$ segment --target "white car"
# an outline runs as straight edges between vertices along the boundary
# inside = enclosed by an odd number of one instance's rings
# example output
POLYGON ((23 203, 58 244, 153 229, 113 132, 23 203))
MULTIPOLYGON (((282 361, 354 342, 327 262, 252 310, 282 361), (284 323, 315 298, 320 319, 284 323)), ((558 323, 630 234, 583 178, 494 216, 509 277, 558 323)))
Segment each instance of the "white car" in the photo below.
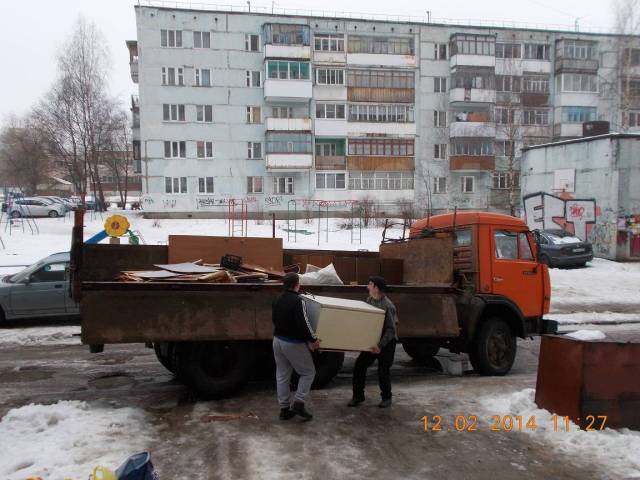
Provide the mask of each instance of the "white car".
POLYGON ((66 212, 66 207, 62 204, 57 203, 45 198, 27 197, 13 200, 8 208, 9 214, 12 218, 29 217, 45 217, 43 216, 54 218, 60 216, 64 216, 66 212))

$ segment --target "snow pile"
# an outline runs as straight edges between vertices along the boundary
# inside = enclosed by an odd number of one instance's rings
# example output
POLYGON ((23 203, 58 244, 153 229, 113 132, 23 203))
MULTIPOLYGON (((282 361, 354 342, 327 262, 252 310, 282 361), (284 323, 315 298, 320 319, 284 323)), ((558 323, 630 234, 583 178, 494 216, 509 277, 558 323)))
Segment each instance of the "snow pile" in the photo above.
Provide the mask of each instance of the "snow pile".
POLYGON ((573 339, 585 341, 600 340, 605 339, 606 335, 602 332, 598 330, 579 330, 566 334, 565 336, 573 339))
POLYGON ((546 446, 558 450, 578 462, 584 461, 602 466, 606 470, 615 478, 640 476, 640 433, 627 429, 613 430, 608 428, 602 431, 582 431, 575 423, 570 423, 569 431, 565 431, 563 418, 557 418, 558 429, 554 432, 553 414, 546 410, 539 408, 535 403, 535 389, 526 389, 512 394, 493 398, 484 398, 480 403, 492 415, 505 415, 522 416, 525 423, 530 417, 535 416, 537 427, 535 431, 522 428, 522 432, 530 435, 532 439, 546 446))
POLYGON ((14 344, 26 346, 37 345, 81 345, 80 335, 80 326, 61 326, 59 327, 35 327, 27 328, 5 329, 0 330, 0 344, 14 344))
POLYGON ((40 405, 32 404, 9 411, 0 422, 0 438, 7 440, 0 450, 0 478, 8 480, 22 480, 30 476, 41 476, 46 479, 87 478, 94 467, 100 465, 115 470, 129 455, 146 450, 150 435, 143 410, 129 408, 113 409, 91 406, 85 402, 73 401, 61 401, 52 405, 40 405))
POLYGON ((555 321, 561 324, 567 325, 576 324, 611 324, 634 323, 640 323, 640 313, 632 313, 594 312, 576 312, 578 313, 563 314, 553 313, 545 317, 555 321))

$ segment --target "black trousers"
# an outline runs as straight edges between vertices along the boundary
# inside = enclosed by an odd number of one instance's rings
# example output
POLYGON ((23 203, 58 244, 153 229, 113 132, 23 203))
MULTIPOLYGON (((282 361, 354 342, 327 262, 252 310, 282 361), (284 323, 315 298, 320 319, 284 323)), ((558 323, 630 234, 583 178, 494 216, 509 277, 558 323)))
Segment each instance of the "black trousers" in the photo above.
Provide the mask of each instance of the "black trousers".
POLYGON ((375 354, 370 352, 362 352, 358 357, 355 364, 353 376, 353 397, 360 399, 364 398, 364 389, 367 369, 372 365, 374 361, 378 360, 378 376, 382 399, 391 399, 392 395, 391 385, 390 370, 394 360, 396 344, 396 340, 392 340, 383 348, 379 354, 375 354))

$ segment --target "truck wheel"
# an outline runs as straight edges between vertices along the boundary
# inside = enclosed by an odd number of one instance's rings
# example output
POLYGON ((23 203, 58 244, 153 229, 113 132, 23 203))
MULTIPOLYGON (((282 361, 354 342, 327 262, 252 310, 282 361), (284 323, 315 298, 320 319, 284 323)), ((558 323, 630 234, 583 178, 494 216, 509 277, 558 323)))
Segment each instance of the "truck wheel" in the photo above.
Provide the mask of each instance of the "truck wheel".
POLYGON ((334 377, 338 374, 342 367, 345 355, 344 352, 314 352, 312 354, 316 371, 316 375, 311 388, 319 389, 328 385, 334 377))
POLYGON ((254 366, 255 356, 255 347, 253 342, 231 341, 213 341, 209 342, 182 342, 175 347, 176 371, 178 377, 205 398, 218 399, 228 397, 245 385, 254 366))
POLYGON ((491 376, 503 376, 509 372, 514 362, 517 350, 517 342, 516 338, 507 322, 498 317, 490 317, 482 324, 470 349, 469 354, 471 363, 474 368, 480 375, 491 376))
POLYGON ((154 351, 158 360, 166 369, 175 374, 175 366, 173 360, 173 352, 174 344, 170 342, 154 342, 153 345, 154 351))
POLYGON ((408 339, 402 341, 402 345, 405 351, 415 362, 423 364, 425 363, 429 363, 439 350, 440 346, 437 344, 430 343, 426 341, 417 339, 408 339))

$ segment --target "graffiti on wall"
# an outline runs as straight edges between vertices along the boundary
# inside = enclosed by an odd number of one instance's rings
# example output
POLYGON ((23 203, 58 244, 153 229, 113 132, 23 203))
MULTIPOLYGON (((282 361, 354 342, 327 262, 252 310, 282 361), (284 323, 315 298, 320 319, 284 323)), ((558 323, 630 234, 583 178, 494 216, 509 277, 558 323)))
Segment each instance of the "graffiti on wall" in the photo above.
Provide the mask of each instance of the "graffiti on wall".
POLYGON ((573 199, 568 196, 560 197, 542 192, 526 195, 523 199, 525 215, 525 220, 531 229, 549 229, 560 228, 572 233, 582 240, 588 240, 596 224, 597 208, 595 199, 573 199))

